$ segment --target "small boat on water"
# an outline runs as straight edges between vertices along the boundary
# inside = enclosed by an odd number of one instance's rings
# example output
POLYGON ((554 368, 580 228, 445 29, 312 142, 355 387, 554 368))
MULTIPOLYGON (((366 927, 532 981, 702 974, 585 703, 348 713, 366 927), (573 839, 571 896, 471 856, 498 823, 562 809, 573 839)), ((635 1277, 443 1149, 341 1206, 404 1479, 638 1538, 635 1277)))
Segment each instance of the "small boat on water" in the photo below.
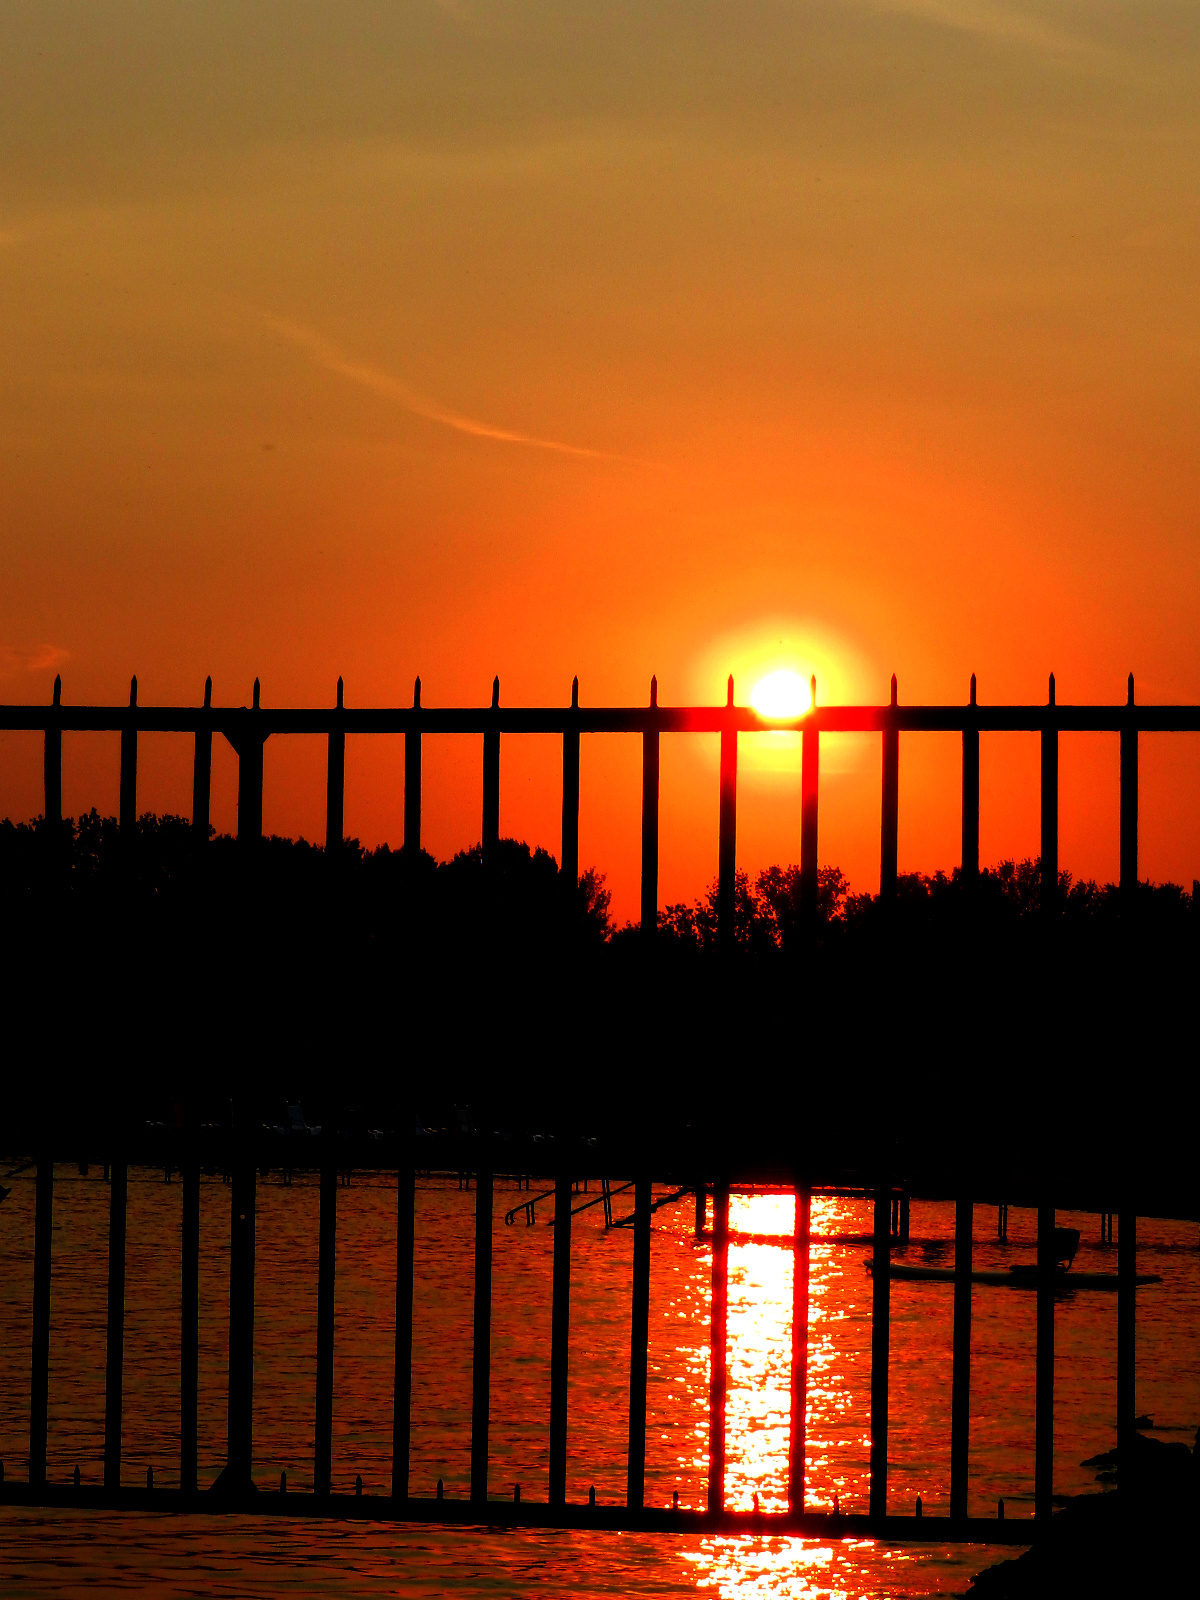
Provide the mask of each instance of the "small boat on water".
MULTIPOLYGON (((971 1273, 971 1282, 1013 1288, 1036 1289, 1038 1281, 1037 1264, 1015 1264, 1006 1268, 975 1270, 971 1273)), ((1055 1287, 1075 1290, 1116 1291, 1119 1284, 1118 1274, 1113 1273, 1075 1272, 1064 1266, 1057 1266, 1054 1275, 1055 1287)), ((891 1262, 889 1276, 894 1280, 908 1280, 954 1282, 955 1269, 891 1262)), ((1138 1274, 1133 1280, 1138 1287, 1162 1281, 1158 1275, 1138 1274)), ((866 1261, 868 1275, 872 1272, 873 1263, 866 1261)))

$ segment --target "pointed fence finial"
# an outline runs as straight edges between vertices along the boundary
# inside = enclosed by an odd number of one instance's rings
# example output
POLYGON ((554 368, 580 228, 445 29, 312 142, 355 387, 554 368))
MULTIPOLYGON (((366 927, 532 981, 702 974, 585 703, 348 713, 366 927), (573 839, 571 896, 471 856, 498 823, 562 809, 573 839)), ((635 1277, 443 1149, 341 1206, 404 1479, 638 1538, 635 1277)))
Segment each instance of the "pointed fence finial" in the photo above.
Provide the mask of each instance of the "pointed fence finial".
POLYGON ((206 677, 203 705, 205 709, 211 708, 212 686, 212 680, 211 675, 206 677))
POLYGON ((53 688, 53 705, 58 707, 61 703, 61 675, 56 675, 53 688))
POLYGON ((337 681, 336 696, 336 706, 339 710, 343 709, 343 679, 340 675, 337 681))
POLYGON ((1132 707, 1135 703, 1135 693, 1134 676, 1131 671, 1128 676, 1127 693, 1127 704, 1132 707))
POLYGON ((894 708, 898 702, 898 692, 897 675, 892 673, 890 683, 890 703, 894 708))
POLYGON ((1048 704, 1052 706, 1055 705, 1055 676, 1052 671, 1049 676, 1048 693, 1048 704))
POLYGON ((493 709, 499 708, 500 685, 500 681, 498 675, 494 677, 492 688, 492 696, 491 705, 493 709))
POLYGON ((579 704, 579 680, 577 674, 573 679, 571 705, 572 709, 577 709, 579 704))
POLYGON ((129 704, 131 708, 136 707, 137 703, 137 679, 135 674, 131 679, 129 704))
POLYGON ((252 705, 255 710, 260 709, 260 681, 256 676, 253 686, 253 694, 252 705))
POLYGON ((816 707, 817 693, 817 682, 815 673, 811 675, 810 684, 810 709, 816 707))
POLYGON ((650 705, 652 708, 657 707, 657 679, 656 675, 652 675, 650 689, 650 705))
POLYGON ((975 706, 977 702, 977 692, 976 675, 972 672, 970 680, 970 705, 975 706))
POLYGON ((734 704, 734 679, 732 674, 730 674, 727 683, 727 706, 731 708, 734 704))
POLYGON ((419 675, 415 678, 414 687, 414 695, 413 706, 415 710, 421 707, 421 680, 419 675))

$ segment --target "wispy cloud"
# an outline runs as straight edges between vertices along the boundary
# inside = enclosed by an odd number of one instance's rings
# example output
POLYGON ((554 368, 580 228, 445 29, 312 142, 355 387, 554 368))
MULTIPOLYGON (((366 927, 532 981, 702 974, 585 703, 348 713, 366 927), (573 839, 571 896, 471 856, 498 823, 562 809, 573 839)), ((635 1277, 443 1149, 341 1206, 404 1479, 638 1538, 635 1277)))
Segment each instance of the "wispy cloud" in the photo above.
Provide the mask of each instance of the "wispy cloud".
POLYGON ((30 647, 22 647, 4 644, 0 644, 0 681, 32 673, 42 672, 58 666, 69 658, 69 652, 53 644, 42 644, 30 647))
POLYGON ((508 428, 463 414, 423 394, 392 374, 354 358, 318 333, 287 320, 268 315, 264 320, 273 332, 304 352, 316 365, 397 403, 413 415, 472 437, 583 458, 600 459, 628 459, 603 450, 581 446, 508 428))
POLYGON ((1001 0, 866 0, 872 10, 911 16, 938 26, 978 37, 1017 45, 1063 56, 1095 56, 1102 53, 1097 45, 1001 0))

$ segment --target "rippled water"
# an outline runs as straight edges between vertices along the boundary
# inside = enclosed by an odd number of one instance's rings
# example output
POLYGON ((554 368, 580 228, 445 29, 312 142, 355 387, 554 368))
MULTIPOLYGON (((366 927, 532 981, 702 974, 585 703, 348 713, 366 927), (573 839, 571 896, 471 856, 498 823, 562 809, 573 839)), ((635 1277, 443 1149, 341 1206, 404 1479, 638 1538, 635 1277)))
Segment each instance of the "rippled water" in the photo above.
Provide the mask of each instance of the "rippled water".
MULTIPOLYGON (((706 1538, 460 1530, 9 1510, 0 1513, 0 1570, 5 1594, 42 1594, 85 1586, 97 1594, 147 1585, 167 1594, 569 1593, 896 1596, 962 1590, 968 1575, 1003 1552, 770 1538, 706 1538)), ((254 1470, 267 1487, 286 1469, 290 1490, 312 1488, 318 1195, 315 1181, 259 1180, 254 1470)), ((474 1193, 437 1178, 417 1185, 412 1492, 466 1496, 469 1477, 474 1193)), ((333 1487, 389 1492, 396 1196, 393 1178, 360 1176, 339 1192, 333 1487)), ((688 1199, 654 1215, 646 1479, 647 1504, 703 1506, 706 1492, 710 1242, 694 1240, 688 1199)), ((48 1465, 51 1480, 102 1478, 108 1190, 98 1172, 56 1169, 48 1465)), ((604 1230, 599 1206, 573 1223, 568 1498, 617 1502, 624 1497, 632 1230, 604 1230)), ((490 1492, 543 1500, 547 1493, 552 1229, 502 1224, 517 1188, 496 1183, 490 1492)), ((130 1176, 124 1480, 178 1483, 179 1239, 181 1187, 143 1169, 130 1176)), ((730 1247, 727 1503, 786 1505, 792 1253, 778 1245, 748 1242, 730 1247)), ((870 1282, 863 1245, 812 1245, 808 1432, 808 1504, 866 1510, 869 1442, 870 1282)), ((1034 1295, 978 1285, 974 1294, 970 1511, 991 1516, 1001 1495, 1011 1518, 1033 1511, 1034 1295)), ((945 1283, 893 1283, 889 1507, 910 1512, 919 1493, 928 1516, 948 1513, 952 1286, 945 1283)), ((1139 1292, 1138 1405, 1170 1437, 1190 1439, 1200 1418, 1200 1262, 1195 1224, 1141 1223, 1139 1265, 1164 1281, 1139 1292)), ((1082 1459, 1114 1443, 1115 1297, 1064 1293, 1057 1306, 1056 1489, 1066 1494, 1096 1486, 1082 1459)), ((25 1474, 31 1322, 33 1181, 19 1175, 0 1211, 0 1456, 12 1476, 25 1474)), ((230 1190, 217 1179, 202 1184, 200 1471, 204 1483, 223 1465, 230 1190)), ((1034 1213, 1011 1210, 1007 1246, 995 1241, 995 1210, 976 1208, 976 1261, 983 1266, 1033 1258, 1034 1213)), ((908 1259, 953 1263, 953 1207, 914 1202, 908 1259)), ((791 1232, 790 1197, 733 1197, 731 1228, 758 1236, 791 1232)), ((866 1233, 870 1208, 859 1202, 815 1198, 814 1233, 866 1233)), ((1079 1267, 1115 1269, 1115 1251, 1098 1243, 1098 1218, 1061 1216, 1084 1232, 1079 1267)))

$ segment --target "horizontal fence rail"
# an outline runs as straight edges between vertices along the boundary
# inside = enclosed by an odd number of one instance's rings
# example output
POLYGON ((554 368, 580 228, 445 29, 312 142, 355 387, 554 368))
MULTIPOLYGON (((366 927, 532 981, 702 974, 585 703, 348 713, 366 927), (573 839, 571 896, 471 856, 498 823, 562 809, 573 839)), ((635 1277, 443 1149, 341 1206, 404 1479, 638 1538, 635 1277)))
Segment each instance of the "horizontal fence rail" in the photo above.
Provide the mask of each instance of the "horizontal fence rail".
POLYGON ((569 707, 502 707, 499 680, 494 680, 490 705, 474 709, 423 706, 418 677, 411 707, 359 708, 346 706, 339 678, 334 707, 301 709, 263 707, 256 679, 251 707, 214 707, 208 679, 201 707, 140 706, 135 677, 126 707, 64 705, 58 678, 50 706, 0 706, 0 729, 44 734, 44 816, 48 824, 61 822, 63 732, 119 732, 121 736, 120 820, 124 828, 136 825, 138 735, 158 733, 191 734, 195 741, 193 824, 200 844, 209 836, 212 737, 221 734, 239 755, 238 839, 251 844, 262 836, 263 746, 271 736, 322 735, 328 740, 326 849, 338 848, 343 838, 346 735, 404 735, 404 848, 421 849, 421 748, 424 735, 481 734, 484 742, 481 836, 485 862, 498 842, 501 737, 552 734, 563 742, 561 868, 570 880, 578 877, 579 741, 584 734, 640 734, 643 746, 641 925, 648 934, 657 927, 660 739, 663 734, 718 734, 721 739, 718 870, 718 926, 723 944, 733 940, 738 738, 742 735, 788 732, 801 735, 800 877, 802 905, 816 904, 820 743, 822 734, 878 733, 882 742, 880 894, 886 901, 897 889, 900 733, 960 733, 962 740, 962 876, 969 885, 979 874, 979 735, 994 732, 1032 732, 1041 737, 1041 891, 1044 908, 1053 909, 1058 895, 1059 735, 1076 732, 1108 732, 1120 737, 1120 887, 1125 898, 1137 888, 1140 734, 1200 732, 1200 706, 1137 705, 1130 673, 1125 703, 1097 706, 1057 704, 1053 674, 1045 704, 990 706, 978 703, 974 676, 966 705, 901 705, 893 675, 889 703, 875 706, 818 705, 813 677, 811 707, 801 715, 774 719, 735 701, 732 677, 724 706, 659 706, 654 678, 645 707, 581 707, 576 678, 569 707))

